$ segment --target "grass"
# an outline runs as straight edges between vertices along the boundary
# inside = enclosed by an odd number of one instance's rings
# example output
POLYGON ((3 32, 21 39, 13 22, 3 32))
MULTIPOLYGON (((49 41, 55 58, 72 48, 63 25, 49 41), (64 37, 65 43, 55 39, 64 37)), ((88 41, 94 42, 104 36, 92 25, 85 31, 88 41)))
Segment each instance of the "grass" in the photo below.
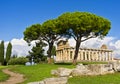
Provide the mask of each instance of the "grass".
MULTIPOLYGON (((51 70, 56 69, 59 67, 74 68, 75 66, 68 64, 64 64, 66 63, 60 64, 61 63, 57 64, 41 64, 29 66, 19 66, 21 65, 13 66, 9 66, 9 69, 10 67, 13 71, 21 73, 25 75, 26 80, 22 83, 20 84, 27 84, 29 82, 39 81, 44 79, 47 78, 52 77, 51 73, 50 75, 51 70)), ((69 78, 68 83, 69 84, 89 84, 87 83, 92 84, 120 84, 120 73, 114 73, 116 74, 111 74, 96 76, 84 76, 69 78)), ((91 64, 100 64, 98 63, 88 63, 91 64)), ((86 62, 85 64, 87 64, 86 62)))
POLYGON ((114 74, 110 74, 98 76, 89 76, 75 77, 71 78, 68 80, 68 84, 89 84, 87 83, 92 84, 120 84, 120 73, 116 73, 114 74))
MULTIPOLYGON (((81 61, 83 62, 77 62, 77 64, 81 64, 85 65, 92 64, 108 64, 108 62, 101 62, 97 61, 99 62, 95 61, 87 61, 89 62, 85 61, 81 61)), ((69 62, 63 62, 61 63, 56 63, 54 64, 61 65, 71 65, 73 63, 69 62)))
POLYGON ((9 77, 9 75, 3 73, 2 70, 3 69, 7 67, 5 66, 0 66, 0 82, 3 81, 7 80, 9 77))
POLYGON ((93 64, 108 64, 108 62, 78 62, 79 65, 80 63, 84 65, 93 64))
POLYGON ((26 66, 13 66, 11 67, 12 69, 13 70, 20 73, 24 74, 26 79, 22 84, 25 84, 29 82, 38 81, 42 80, 46 78, 52 77, 51 73, 50 75, 51 70, 56 69, 59 67, 63 67, 72 68, 75 66, 71 65, 59 65, 55 64, 57 65, 51 64, 38 64, 40 65, 26 66))

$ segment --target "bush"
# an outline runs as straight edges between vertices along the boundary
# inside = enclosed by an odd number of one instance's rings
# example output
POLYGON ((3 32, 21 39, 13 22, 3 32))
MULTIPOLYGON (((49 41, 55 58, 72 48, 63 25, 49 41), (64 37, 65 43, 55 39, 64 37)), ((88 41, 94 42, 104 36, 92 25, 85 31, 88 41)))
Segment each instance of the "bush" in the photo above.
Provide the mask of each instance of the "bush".
POLYGON ((28 59, 24 57, 19 57, 17 58, 13 58, 9 60, 8 65, 25 65, 26 62, 28 62, 28 59))

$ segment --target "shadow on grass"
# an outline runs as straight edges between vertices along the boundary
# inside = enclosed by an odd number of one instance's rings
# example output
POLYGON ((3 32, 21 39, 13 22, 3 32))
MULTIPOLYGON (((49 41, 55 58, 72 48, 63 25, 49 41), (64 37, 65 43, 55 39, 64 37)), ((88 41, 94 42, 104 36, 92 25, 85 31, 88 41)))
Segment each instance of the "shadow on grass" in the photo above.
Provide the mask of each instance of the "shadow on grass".
POLYGON ((72 63, 68 63, 63 62, 59 63, 53 63, 56 65, 72 65, 72 63))
MULTIPOLYGON (((90 61, 92 62, 77 62, 76 66, 78 64, 88 65, 89 64, 108 64, 108 62, 94 62, 90 61)), ((53 63, 56 65, 73 65, 73 63, 71 62, 61 62, 57 63, 53 63)))

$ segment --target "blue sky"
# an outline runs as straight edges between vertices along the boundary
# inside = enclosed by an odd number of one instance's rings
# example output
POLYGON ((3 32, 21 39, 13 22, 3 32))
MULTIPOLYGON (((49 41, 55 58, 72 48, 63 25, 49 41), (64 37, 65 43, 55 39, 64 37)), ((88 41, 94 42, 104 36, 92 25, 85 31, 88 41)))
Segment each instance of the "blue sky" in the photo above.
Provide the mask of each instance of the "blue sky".
POLYGON ((112 36, 118 38, 116 39, 120 39, 119 26, 120 28, 120 10, 119 12, 120 4, 120 0, 0 0, 0 40, 3 40, 8 41, 13 39, 14 38, 23 38, 23 33, 26 28, 27 27, 33 24, 39 23, 43 23, 45 21, 49 19, 55 18, 65 12, 83 11, 90 12, 96 14, 100 16, 102 16, 110 20, 112 24, 112 26, 110 31, 108 35, 108 36, 112 36))
MULTIPOLYGON (((49 19, 52 19, 57 17, 63 13, 67 12, 82 11, 86 12, 90 12, 108 19, 111 21, 111 29, 109 33, 104 39, 105 40, 93 39, 89 40, 83 43, 82 46, 87 47, 95 48, 99 48, 102 44, 106 44, 110 49, 114 50, 114 56, 120 58, 120 33, 119 29, 120 25, 120 0, 0 0, 0 41, 3 40, 5 41, 5 46, 7 46, 9 40, 11 42, 13 46, 12 53, 20 56, 24 56, 27 55, 29 50, 33 47, 29 47, 25 41, 23 39, 23 33, 27 27, 33 25, 31 24, 41 23, 41 24, 45 21, 49 19)), ((73 45, 75 44, 74 40, 72 40, 71 39, 70 44, 73 45)), ((34 46, 34 43, 33 44, 34 46)), ((46 49, 47 51, 47 48, 46 49)))

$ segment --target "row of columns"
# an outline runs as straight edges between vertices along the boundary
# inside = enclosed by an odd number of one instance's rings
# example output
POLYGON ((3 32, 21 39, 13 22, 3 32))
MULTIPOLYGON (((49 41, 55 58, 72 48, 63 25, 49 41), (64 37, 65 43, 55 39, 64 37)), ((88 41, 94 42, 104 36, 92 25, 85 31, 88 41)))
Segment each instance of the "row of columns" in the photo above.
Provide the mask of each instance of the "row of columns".
MULTIPOLYGON (((91 61, 108 61, 113 60, 112 53, 112 51, 111 50, 107 50, 95 49, 83 49, 79 50, 79 51, 77 60, 80 61, 78 60, 83 60, 83 61, 85 60, 88 61, 86 60, 91 61)), ((68 49, 57 50, 56 55, 56 61, 69 61, 73 60, 74 56, 74 49, 71 48, 70 50, 70 48, 68 49)))

